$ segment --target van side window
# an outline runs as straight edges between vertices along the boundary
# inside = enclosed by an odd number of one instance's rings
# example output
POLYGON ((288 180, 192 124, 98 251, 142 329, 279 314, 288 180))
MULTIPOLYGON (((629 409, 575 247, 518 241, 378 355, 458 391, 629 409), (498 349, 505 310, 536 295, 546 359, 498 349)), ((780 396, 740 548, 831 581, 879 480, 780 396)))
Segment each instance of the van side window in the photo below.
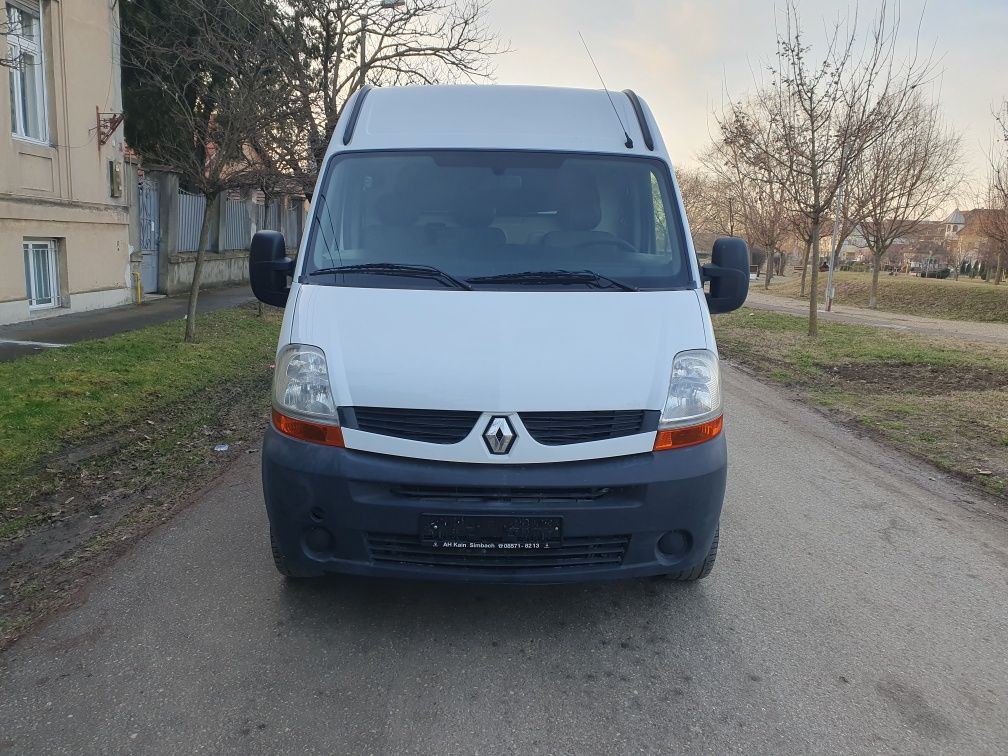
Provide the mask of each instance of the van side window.
POLYGON ((659 183, 655 175, 651 173, 651 200, 650 205, 652 222, 654 229, 654 251, 665 254, 671 250, 671 242, 666 211, 669 201, 668 197, 664 195, 665 189, 659 183))

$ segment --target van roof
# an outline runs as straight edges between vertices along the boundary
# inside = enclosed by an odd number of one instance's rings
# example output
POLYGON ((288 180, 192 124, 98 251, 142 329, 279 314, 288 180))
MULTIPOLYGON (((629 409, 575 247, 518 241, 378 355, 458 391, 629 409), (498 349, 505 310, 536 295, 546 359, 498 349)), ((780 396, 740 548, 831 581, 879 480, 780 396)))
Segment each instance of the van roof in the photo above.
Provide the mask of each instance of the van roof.
POLYGON ((655 141, 655 152, 648 149, 634 108, 627 93, 612 91, 612 105, 604 90, 502 85, 438 85, 374 88, 369 91, 361 107, 349 144, 344 146, 343 137, 355 103, 349 103, 333 138, 329 151, 393 149, 505 149, 577 151, 622 154, 663 154, 664 148, 647 105, 641 101, 641 107, 655 141), (634 145, 630 150, 625 145, 625 137, 613 109, 614 104, 634 145))

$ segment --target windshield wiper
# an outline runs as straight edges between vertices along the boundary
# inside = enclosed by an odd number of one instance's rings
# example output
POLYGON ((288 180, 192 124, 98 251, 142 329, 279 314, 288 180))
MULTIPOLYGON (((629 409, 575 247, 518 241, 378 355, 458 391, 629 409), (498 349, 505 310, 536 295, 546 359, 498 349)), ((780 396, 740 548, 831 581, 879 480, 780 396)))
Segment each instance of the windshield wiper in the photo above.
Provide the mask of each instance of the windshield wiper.
POLYGON ((384 263, 374 263, 336 266, 317 269, 311 272, 311 276, 326 274, 355 274, 355 273, 420 277, 436 279, 458 289, 473 290, 469 284, 433 266, 382 262, 384 263))
POLYGON ((554 284, 563 285, 582 284, 599 288, 614 288, 624 291, 639 291, 636 287, 590 270, 571 271, 565 270, 549 270, 545 271, 530 271, 469 278, 466 282, 478 284, 511 283, 526 285, 554 284))

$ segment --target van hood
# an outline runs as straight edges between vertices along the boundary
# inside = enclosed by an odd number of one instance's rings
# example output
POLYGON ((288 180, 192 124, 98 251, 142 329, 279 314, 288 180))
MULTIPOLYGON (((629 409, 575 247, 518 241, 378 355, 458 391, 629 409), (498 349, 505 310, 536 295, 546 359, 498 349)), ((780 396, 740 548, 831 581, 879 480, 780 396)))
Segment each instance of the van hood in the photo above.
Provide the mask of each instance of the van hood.
POLYGON ((325 352, 335 399, 338 405, 494 412, 661 409, 665 404, 673 356, 679 351, 706 347, 703 309, 696 291, 632 292, 542 292, 373 289, 300 284, 291 295, 297 297, 290 329, 290 342, 315 345, 325 352))

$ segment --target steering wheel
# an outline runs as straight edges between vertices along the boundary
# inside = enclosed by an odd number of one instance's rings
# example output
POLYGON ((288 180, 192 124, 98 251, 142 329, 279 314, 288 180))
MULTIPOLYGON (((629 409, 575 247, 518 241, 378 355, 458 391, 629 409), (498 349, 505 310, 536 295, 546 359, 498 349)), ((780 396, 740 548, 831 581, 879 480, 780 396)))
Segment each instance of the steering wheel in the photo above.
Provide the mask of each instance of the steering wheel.
POLYGON ((624 240, 614 236, 612 239, 600 239, 584 241, 575 245, 573 249, 580 249, 594 246, 611 245, 618 246, 634 254, 638 253, 638 249, 624 240))

